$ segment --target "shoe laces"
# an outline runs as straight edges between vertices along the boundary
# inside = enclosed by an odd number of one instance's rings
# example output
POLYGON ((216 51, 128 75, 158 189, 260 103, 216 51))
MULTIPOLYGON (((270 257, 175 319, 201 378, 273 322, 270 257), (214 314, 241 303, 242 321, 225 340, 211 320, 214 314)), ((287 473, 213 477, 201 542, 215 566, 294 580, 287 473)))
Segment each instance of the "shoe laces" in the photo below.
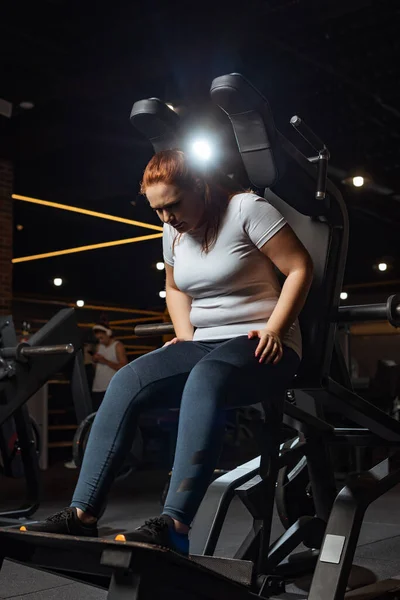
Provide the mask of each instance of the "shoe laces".
POLYGON ((168 526, 165 520, 161 517, 156 517, 145 521, 144 525, 138 529, 146 528, 150 530, 156 534, 162 533, 168 526))
POLYGON ((50 523, 58 523, 63 522, 72 518, 73 514, 73 510, 70 508, 66 508, 61 511, 47 518, 46 521, 50 523))

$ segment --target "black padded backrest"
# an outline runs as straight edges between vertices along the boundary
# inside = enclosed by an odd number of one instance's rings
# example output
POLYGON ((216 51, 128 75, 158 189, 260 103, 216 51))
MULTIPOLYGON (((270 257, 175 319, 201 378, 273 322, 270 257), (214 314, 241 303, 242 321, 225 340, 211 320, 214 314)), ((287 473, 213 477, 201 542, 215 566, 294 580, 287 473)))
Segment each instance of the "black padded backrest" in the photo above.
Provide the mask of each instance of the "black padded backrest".
POLYGON ((277 133, 275 127, 271 110, 265 98, 245 78, 238 74, 231 74, 216 78, 212 83, 210 91, 212 100, 226 112, 231 120, 239 149, 249 178, 253 185, 259 188, 271 187, 280 177, 285 166, 281 154, 275 150, 277 133))
POLYGON ((297 211, 268 188, 263 196, 280 211, 308 251, 313 261, 314 269, 314 275, 312 285, 305 305, 299 318, 302 333, 303 351, 303 358, 296 382, 296 386, 304 388, 319 384, 324 376, 328 375, 333 348, 336 327, 330 316, 337 311, 342 283, 344 262, 340 265, 344 241, 342 236, 343 230, 332 228, 328 222, 302 214, 297 211))
POLYGON ((178 115, 164 103, 156 98, 151 98, 135 102, 131 111, 130 120, 131 124, 150 141, 153 146, 155 152, 179 147, 178 140, 180 120, 178 115))
POLYGON ((317 169, 298 150, 275 129, 268 104, 263 96, 240 75, 232 74, 215 79, 211 88, 212 99, 228 114, 233 126, 241 155, 250 179, 256 186, 265 188, 265 198, 281 212, 309 252, 314 264, 314 276, 312 286, 300 318, 303 341, 303 358, 296 381, 296 387, 319 387, 324 377, 329 374, 336 328, 333 316, 337 313, 343 280, 348 240, 348 218, 346 208, 340 193, 331 182, 327 181, 327 196, 325 201, 315 199, 317 169), (250 125, 246 127, 247 114, 250 125))

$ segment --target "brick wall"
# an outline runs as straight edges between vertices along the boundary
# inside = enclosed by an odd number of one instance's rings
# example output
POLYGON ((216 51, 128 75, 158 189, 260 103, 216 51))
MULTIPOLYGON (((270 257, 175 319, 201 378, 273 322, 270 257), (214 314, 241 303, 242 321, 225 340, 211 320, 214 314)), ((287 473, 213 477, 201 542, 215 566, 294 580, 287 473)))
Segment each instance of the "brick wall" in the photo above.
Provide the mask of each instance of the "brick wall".
POLYGON ((12 296, 12 246, 13 224, 12 205, 13 167, 11 162, 0 158, 0 314, 7 314, 11 313, 12 296))

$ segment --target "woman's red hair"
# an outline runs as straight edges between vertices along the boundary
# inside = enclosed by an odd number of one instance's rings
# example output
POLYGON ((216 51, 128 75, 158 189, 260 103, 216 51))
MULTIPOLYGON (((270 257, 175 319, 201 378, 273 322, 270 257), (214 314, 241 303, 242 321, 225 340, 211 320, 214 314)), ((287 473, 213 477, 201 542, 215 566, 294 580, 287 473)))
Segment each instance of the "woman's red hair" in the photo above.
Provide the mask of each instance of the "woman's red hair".
POLYGON ((179 150, 164 150, 154 155, 146 167, 141 184, 141 193, 145 196, 147 188, 158 183, 172 184, 182 189, 193 189, 198 186, 199 181, 203 184, 204 190, 205 214, 206 224, 202 246, 202 250, 207 253, 216 241, 222 217, 232 196, 243 191, 228 177, 213 172, 206 175, 194 166, 183 152, 179 150))

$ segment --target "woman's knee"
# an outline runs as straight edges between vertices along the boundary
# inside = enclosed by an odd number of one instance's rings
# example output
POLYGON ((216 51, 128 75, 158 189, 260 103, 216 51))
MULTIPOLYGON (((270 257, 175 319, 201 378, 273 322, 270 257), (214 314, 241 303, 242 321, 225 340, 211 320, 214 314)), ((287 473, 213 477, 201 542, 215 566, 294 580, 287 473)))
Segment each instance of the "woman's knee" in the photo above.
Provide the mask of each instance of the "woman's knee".
POLYGON ((132 362, 117 371, 111 380, 106 393, 107 396, 129 392, 133 396, 141 390, 140 379, 135 368, 134 367, 132 362))
POLYGON ((203 400, 203 394, 208 392, 214 398, 220 394, 223 395, 232 382, 237 369, 230 364, 218 359, 208 359, 200 362, 192 369, 188 380, 187 385, 191 386, 202 391, 202 402, 203 400))

